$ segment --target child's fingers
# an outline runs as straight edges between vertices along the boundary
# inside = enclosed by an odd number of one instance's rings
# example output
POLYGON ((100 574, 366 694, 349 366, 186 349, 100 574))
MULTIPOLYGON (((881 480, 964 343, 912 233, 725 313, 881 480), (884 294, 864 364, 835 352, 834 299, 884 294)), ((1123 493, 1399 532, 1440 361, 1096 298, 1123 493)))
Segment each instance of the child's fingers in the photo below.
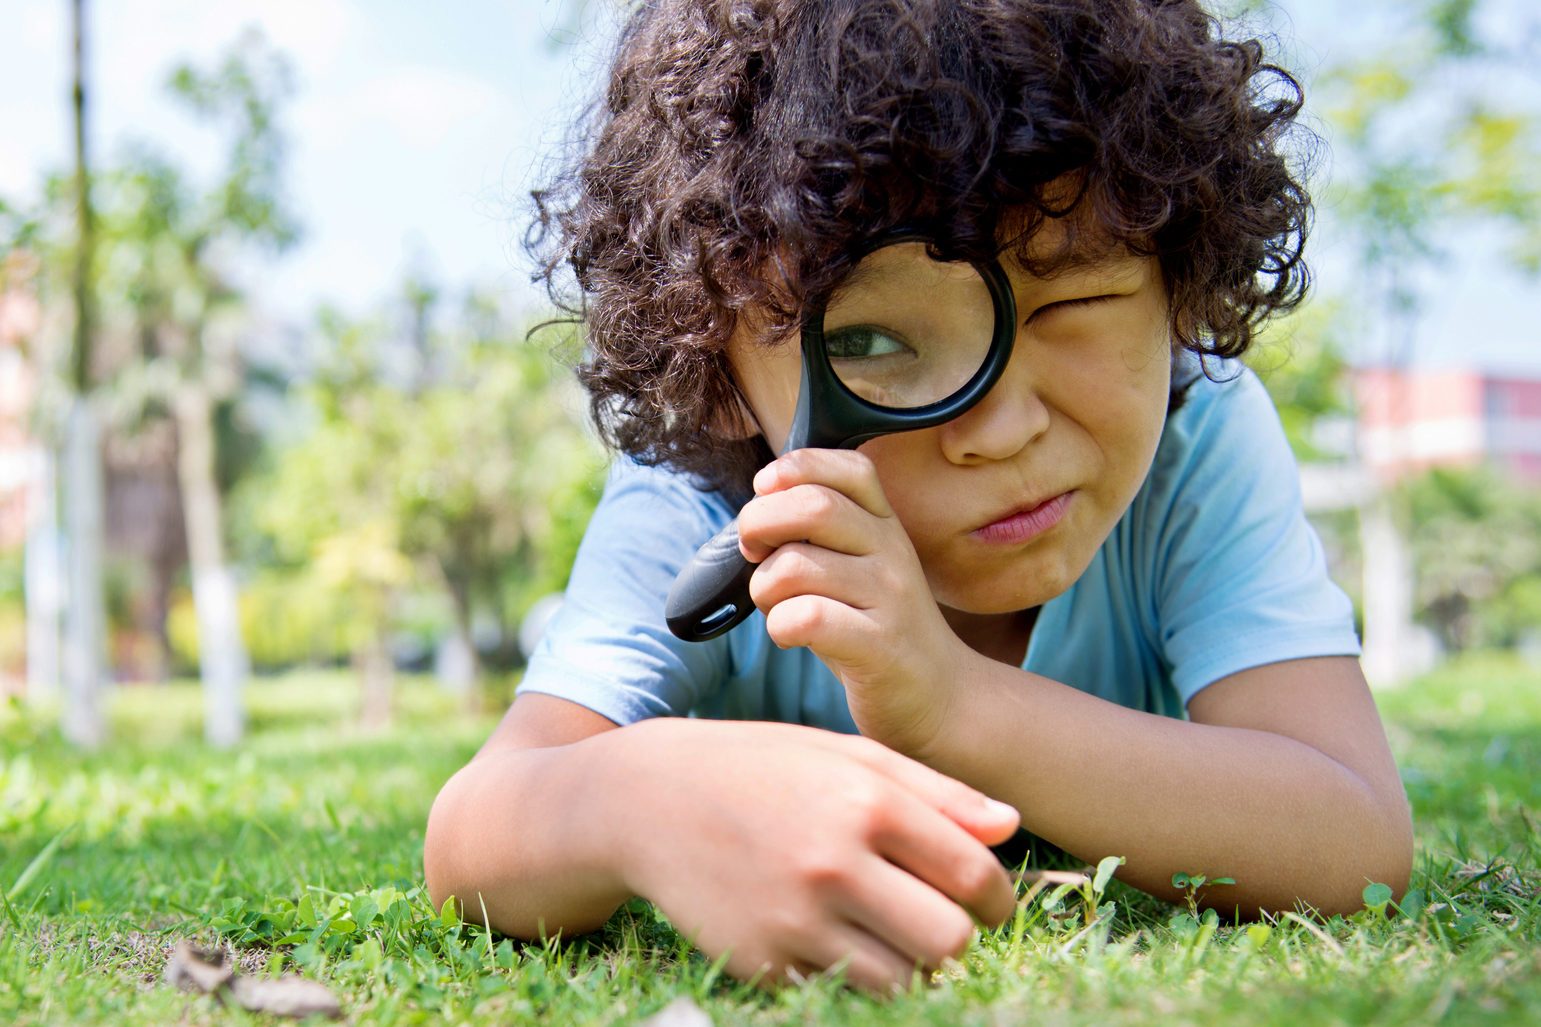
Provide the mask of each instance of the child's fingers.
MULTIPOLYGON (((1009 877, 991 851, 959 823, 927 803, 916 799, 912 805, 898 807, 895 817, 880 830, 874 844, 880 854, 970 912, 978 921, 993 926, 1001 924, 1015 908, 1015 894, 1009 877)), ((957 939, 941 939, 950 943, 957 939)))
POLYGON ((869 513, 846 494, 820 484, 803 484, 749 501, 740 512, 738 522, 741 548, 750 562, 759 562, 778 546, 797 541, 807 541, 826 549, 855 556, 870 555, 879 540, 869 513))
POLYGON ((760 609, 768 611, 778 604, 799 595, 814 595, 828 598, 860 610, 870 609, 883 599, 892 597, 894 591, 878 567, 865 557, 848 555, 804 542, 789 542, 778 547, 760 563, 750 581, 750 596, 760 609))
POLYGON ((889 995, 908 986, 915 970, 915 960, 906 956, 879 938, 855 923, 841 923, 822 930, 812 943, 804 959, 827 970, 842 969, 847 982, 867 992, 877 995, 889 995))
POLYGON ((771 605, 766 612, 766 629, 773 641, 781 648, 807 647, 815 650, 823 660, 871 672, 874 664, 886 665, 891 643, 885 644, 882 631, 866 610, 858 609, 836 598, 807 593, 791 595, 771 605))
POLYGON ((847 496, 874 516, 887 517, 894 515, 869 457, 855 450, 810 449, 795 450, 778 458, 756 474, 753 483, 756 495, 767 495, 805 484, 823 485, 847 496))
POLYGON ((912 962, 930 970, 940 967, 944 961, 961 956, 974 934, 974 921, 959 903, 950 899, 929 883, 886 860, 875 860, 851 881, 847 893, 836 905, 858 925, 896 949, 912 962))
POLYGON ((994 800, 968 785, 870 739, 844 739, 856 747, 858 758, 903 786, 986 845, 997 845, 1011 837, 1020 824, 1020 813, 1011 806, 994 800))

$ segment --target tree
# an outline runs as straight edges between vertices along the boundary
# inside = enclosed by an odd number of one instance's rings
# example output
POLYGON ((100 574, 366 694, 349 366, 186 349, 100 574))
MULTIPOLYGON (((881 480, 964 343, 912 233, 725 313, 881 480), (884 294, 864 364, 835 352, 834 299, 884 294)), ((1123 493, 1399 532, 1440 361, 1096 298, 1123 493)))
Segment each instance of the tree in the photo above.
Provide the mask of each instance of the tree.
POLYGON ((141 416, 169 418, 175 426, 178 477, 200 641, 200 668, 207 695, 205 729, 211 743, 231 744, 242 735, 241 689, 248 663, 240 632, 235 579, 225 556, 221 491, 216 476, 216 410, 241 388, 243 369, 234 339, 245 308, 233 266, 245 252, 279 252, 295 240, 298 228, 284 205, 281 178, 283 146, 274 121, 275 109, 290 87, 288 65, 252 33, 238 41, 211 71, 182 66, 171 75, 170 90, 192 113, 226 133, 230 142, 224 169, 203 191, 189 183, 176 166, 141 142, 124 162, 103 174, 103 246, 113 256, 104 269, 104 294, 118 299, 114 313, 137 340, 139 351, 118 376, 119 407, 139 406, 141 416))
MULTIPOLYGON (((1373 306, 1361 314, 1384 323, 1384 360, 1398 366, 1411 362, 1420 308, 1420 279, 1447 258, 1447 239, 1486 225, 1503 236, 1512 265, 1535 272, 1541 265, 1541 180, 1533 172, 1541 158, 1541 114, 1531 99, 1537 92, 1534 81, 1526 89, 1518 79, 1530 58, 1511 49, 1512 41, 1485 38, 1479 29, 1482 0, 1425 0, 1396 7, 1397 26, 1380 52, 1356 56, 1330 70, 1321 78, 1322 108, 1332 129, 1337 188, 1326 197, 1329 214, 1351 239, 1373 306)), ((1541 30, 1541 17, 1533 9, 1525 14, 1533 30, 1541 30)))
POLYGON ((349 322, 332 313, 322 317, 331 357, 306 393, 312 429, 274 461, 272 473, 247 490, 257 509, 253 516, 280 560, 317 587, 345 596, 356 617, 350 629, 367 718, 379 720, 390 690, 390 642, 403 598, 413 588, 436 589, 448 601, 452 630, 474 657, 472 628, 479 611, 508 626, 513 611, 505 608, 510 575, 532 585, 514 601, 535 600, 534 588, 562 587, 572 557, 568 519, 592 510, 599 463, 593 443, 579 427, 571 377, 543 347, 525 342, 493 301, 472 295, 450 327, 426 331, 426 343, 408 327, 406 346, 436 368, 430 375, 419 365, 394 379, 382 371, 382 354, 393 342, 381 321, 349 322))
POLYGON ((88 748, 100 744, 104 734, 99 695, 102 681, 105 646, 102 583, 102 476, 100 431, 93 402, 92 348, 95 325, 95 296, 93 288, 94 226, 89 159, 85 75, 86 10, 84 0, 72 0, 72 106, 75 166, 74 170, 75 248, 73 267, 74 328, 71 373, 74 396, 66 427, 64 486, 68 524, 68 582, 63 665, 66 699, 62 730, 71 741, 88 748))
POLYGON ((1459 650, 1486 645, 1511 645, 1541 622, 1530 618, 1537 609, 1538 584, 1541 580, 1541 491, 1520 486, 1488 467, 1436 468, 1399 485, 1400 505, 1407 519, 1417 572, 1415 599, 1418 616, 1437 632, 1446 649, 1459 650))
MULTIPOLYGON (((1502 240, 1512 266, 1534 272, 1541 264, 1541 183, 1531 171, 1541 157, 1541 113, 1517 80, 1535 62, 1513 48, 1521 32, 1500 40, 1482 35, 1483 0, 1424 0, 1378 11, 1392 25, 1379 51, 1355 54, 1320 77, 1315 94, 1319 110, 1324 110, 1334 154, 1335 185, 1323 198, 1324 219, 1347 238, 1361 273, 1353 302, 1342 305, 1342 329, 1374 342, 1379 362, 1396 369, 1413 364, 1426 279, 1449 257, 1448 241, 1482 228, 1502 240)), ((1428 538, 1449 532, 1422 524, 1409 506, 1410 492, 1372 490, 1359 509, 1365 574, 1365 663, 1386 681, 1404 676, 1410 621, 1415 605, 1437 622, 1448 646, 1467 642, 1461 612, 1450 608, 1449 578, 1439 562, 1453 552, 1427 546, 1428 538)), ((1525 11, 1533 31, 1541 28, 1541 16, 1525 11)))
MULTIPOLYGON (((278 106, 290 89, 288 64, 255 34, 246 34, 208 71, 184 65, 171 75, 169 90, 192 114, 227 136, 226 162, 213 181, 201 187, 147 142, 139 141, 106 166, 87 166, 83 130, 78 126, 76 174, 48 178, 36 210, 24 216, 0 209, 0 231, 34 249, 39 259, 38 291, 46 305, 57 306, 66 280, 73 299, 75 338, 67 374, 78 400, 69 415, 64 480, 70 517, 71 604, 77 626, 65 653, 71 681, 101 678, 102 616, 91 627, 89 611, 101 609, 101 454, 96 417, 103 412, 113 419, 115 449, 158 432, 168 442, 160 447, 180 501, 180 517, 158 510, 152 519, 162 532, 185 524, 206 695, 206 734, 216 745, 233 743, 242 732, 240 693, 247 662, 238 628, 236 585, 225 555, 217 420, 249 379, 238 345, 247 310, 239 284, 240 261, 285 249, 298 234, 282 191, 283 142, 274 120, 278 106), (89 653, 98 653, 94 670, 83 669, 89 653), (89 627, 97 641, 83 640, 89 627)), ((74 726, 67 715, 65 729, 86 739, 95 729, 74 726)), ((77 82, 77 123, 84 123, 83 87, 77 82)), ((41 342, 34 362, 46 369, 51 362, 41 342)), ((68 711, 89 708, 79 696, 68 703, 68 711)), ((162 588, 169 591, 170 572, 161 569, 162 588)))

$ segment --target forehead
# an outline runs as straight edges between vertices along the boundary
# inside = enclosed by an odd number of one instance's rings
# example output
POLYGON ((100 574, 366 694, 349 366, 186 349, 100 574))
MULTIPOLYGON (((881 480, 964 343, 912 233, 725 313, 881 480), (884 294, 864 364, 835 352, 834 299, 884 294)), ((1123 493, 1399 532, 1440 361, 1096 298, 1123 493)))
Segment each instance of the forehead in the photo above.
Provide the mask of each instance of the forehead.
MULTIPOLYGON (((1003 233, 995 257, 1016 292, 1051 289, 1059 283, 1081 284, 1124 282, 1150 265, 1150 257, 1134 252, 1127 244, 1091 227, 1058 219, 1046 219, 1030 232, 1020 230, 1014 235, 1003 233)), ((939 302, 957 290, 942 288, 950 279, 979 281, 976 273, 956 270, 967 264, 932 260, 927 243, 912 240, 880 246, 862 259, 832 289, 828 302, 835 305, 852 296, 875 290, 893 299, 906 295, 909 303, 939 302)))
POLYGON ((1034 225, 1024 213, 1009 213, 1002 221, 1000 263, 1015 279, 1032 278, 1050 281, 1067 277, 1083 277, 1115 272, 1139 259, 1126 242, 1112 234, 1085 211, 1088 204, 1084 202, 1064 217, 1042 217, 1034 225))

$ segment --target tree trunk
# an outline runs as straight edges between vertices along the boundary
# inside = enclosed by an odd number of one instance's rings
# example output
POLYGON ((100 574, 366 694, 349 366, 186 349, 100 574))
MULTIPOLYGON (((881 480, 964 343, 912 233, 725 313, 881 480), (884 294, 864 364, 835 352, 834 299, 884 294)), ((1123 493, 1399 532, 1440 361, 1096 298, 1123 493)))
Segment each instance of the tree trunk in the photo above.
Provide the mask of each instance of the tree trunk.
POLYGON ((94 242, 87 150, 85 68, 85 0, 72 0, 72 72, 71 93, 75 155, 75 196, 77 208, 77 231, 73 291, 75 315, 72 373, 75 396, 68 420, 65 455, 69 577, 64 659, 65 707, 61 725, 65 736, 75 743, 89 748, 99 745, 105 735, 99 700, 104 667, 105 635, 102 571, 102 467, 99 429, 91 402, 91 369, 94 316, 91 276, 94 242))
POLYGON ((68 534, 68 594, 64 658, 65 694, 62 728, 67 739, 88 749, 99 745, 104 737, 101 699, 105 643, 104 604, 102 584, 102 474, 99 428, 89 399, 77 396, 68 419, 65 458, 68 534))
POLYGON ((354 662, 360 677, 362 703, 361 708, 361 723, 366 729, 376 730, 388 727, 392 718, 394 679, 394 666, 389 643, 389 633, 384 621, 361 650, 355 654, 354 662))
POLYGON ((205 694, 205 736, 212 745, 229 746, 240 740, 244 725, 241 693, 248 671, 248 662, 240 632, 237 591, 233 575, 225 561, 222 534, 221 501, 215 478, 213 412, 210 395, 201 381, 194 380, 181 385, 174 404, 178 431, 178 467, 199 641, 200 672, 205 694))
POLYGON ((480 657, 475 645, 472 626, 473 614, 469 587, 462 582, 458 582, 446 572, 444 576, 452 604, 453 615, 452 638, 448 643, 460 656, 460 666, 452 668, 455 672, 440 675, 440 681, 446 690, 461 697, 468 712, 474 713, 480 710, 479 680, 481 672, 480 657))
POLYGON ((1387 493, 1381 490, 1360 508, 1360 527, 1363 558, 1363 607, 1364 621, 1362 661, 1365 673, 1371 684, 1379 686, 1396 686, 1410 677, 1410 652, 1413 639, 1413 571, 1407 545, 1397 526, 1387 493))
POLYGON ((58 696, 61 688, 61 668, 60 627, 64 598, 64 569, 58 518, 56 471, 57 457, 50 444, 40 444, 36 452, 32 477, 32 502, 28 511, 24 561, 26 617, 27 695, 29 701, 36 703, 58 696))

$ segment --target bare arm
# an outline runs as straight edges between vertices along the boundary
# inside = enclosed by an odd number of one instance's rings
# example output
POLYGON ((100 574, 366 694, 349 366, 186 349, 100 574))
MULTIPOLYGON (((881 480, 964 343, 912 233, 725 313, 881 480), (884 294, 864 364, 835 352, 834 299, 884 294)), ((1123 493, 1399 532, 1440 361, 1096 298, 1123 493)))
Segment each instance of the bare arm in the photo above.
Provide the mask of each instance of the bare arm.
POLYGON ((596 930, 628 896, 644 895, 710 957, 726 955, 730 975, 769 982, 845 964, 850 981, 875 992, 908 983, 915 967, 933 968, 966 948, 976 919, 997 925, 1014 909, 1011 883, 986 846, 1008 838, 1017 825, 1016 811, 868 739, 791 725, 660 718, 621 728, 562 699, 522 695, 486 747, 444 786, 429 818, 424 865, 433 901, 456 896, 468 917, 521 938, 596 930))
POLYGON ((967 688, 958 688, 947 719, 923 758, 930 765, 1018 807, 1026 828, 1083 857, 1126 856, 1119 878, 1157 895, 1176 898, 1169 878, 1177 871, 1235 878, 1236 886, 1212 889, 1206 899, 1222 911, 1288 910, 1301 899, 1326 914, 1360 909, 1362 888, 1370 879, 1388 884, 1399 894, 1406 888, 1412 857, 1411 821, 1404 793, 1374 705, 1356 660, 1340 657, 1288 661, 1237 673, 1202 690, 1189 705, 1190 723, 1130 710, 1038 676, 980 658, 967 688))
POLYGON ((630 894, 619 878, 598 828, 603 824, 593 781, 603 779, 604 748, 585 759, 594 739, 616 729, 614 722, 577 704, 537 693, 519 696, 477 756, 444 785, 429 814, 424 859, 428 889, 436 907, 452 894, 460 898, 466 919, 480 921, 484 904, 491 926, 509 935, 529 939, 558 932, 576 934, 598 929, 630 894), (574 776, 587 761, 587 783, 574 776))

